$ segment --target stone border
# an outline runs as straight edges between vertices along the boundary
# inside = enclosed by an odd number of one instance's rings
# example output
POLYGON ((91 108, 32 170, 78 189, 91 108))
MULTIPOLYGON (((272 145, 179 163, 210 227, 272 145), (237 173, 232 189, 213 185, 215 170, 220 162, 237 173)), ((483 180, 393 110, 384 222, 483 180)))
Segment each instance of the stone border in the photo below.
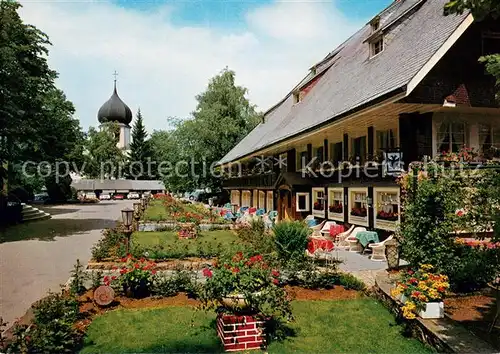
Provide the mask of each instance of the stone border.
MULTIPOLYGON (((168 222, 145 222, 139 223, 138 227, 138 231, 143 232, 169 231, 176 229, 177 223, 173 221, 168 222)), ((221 230, 227 230, 232 229, 232 224, 224 224, 202 223, 198 225, 202 231, 221 230)))
MULTIPOLYGON (((464 353, 499 353, 490 344, 479 338, 474 335, 466 329, 445 315, 445 318, 439 319, 422 319, 418 316, 415 320, 405 321, 406 326, 407 325, 413 336, 417 338, 422 342, 433 347, 439 352, 464 353)), ((381 302, 401 319, 403 318, 401 312, 402 303, 391 296, 390 291, 394 283, 387 273, 379 273, 376 277, 373 289, 373 293, 381 302)))
MULTIPOLYGON (((155 270, 174 270, 178 269, 185 270, 200 270, 209 266, 213 266, 215 260, 211 259, 190 259, 189 258, 182 260, 174 260, 155 262, 156 265, 155 270)), ((96 262, 89 261, 87 264, 86 270, 112 270, 113 267, 118 267, 124 263, 118 261, 96 262)))

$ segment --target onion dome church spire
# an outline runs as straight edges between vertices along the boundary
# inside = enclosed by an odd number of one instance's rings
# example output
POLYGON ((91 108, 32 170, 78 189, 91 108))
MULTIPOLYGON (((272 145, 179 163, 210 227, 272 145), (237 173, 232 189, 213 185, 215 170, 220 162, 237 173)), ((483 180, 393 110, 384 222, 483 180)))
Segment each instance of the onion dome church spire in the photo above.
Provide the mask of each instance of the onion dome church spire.
POLYGON ((102 105, 97 114, 98 120, 101 126, 106 123, 114 123, 118 124, 119 130, 119 139, 116 145, 121 149, 127 151, 129 150, 131 140, 130 133, 130 124, 132 120, 132 113, 130 109, 120 98, 117 93, 116 84, 116 76, 118 75, 115 70, 113 75, 115 76, 114 81, 114 90, 112 96, 102 105))
POLYGON ((98 120, 101 124, 109 122, 116 122, 128 125, 132 122, 132 113, 130 109, 121 99, 117 94, 116 83, 116 76, 117 74, 115 70, 114 77, 115 75, 114 84, 114 90, 112 95, 101 107, 98 112, 98 120))

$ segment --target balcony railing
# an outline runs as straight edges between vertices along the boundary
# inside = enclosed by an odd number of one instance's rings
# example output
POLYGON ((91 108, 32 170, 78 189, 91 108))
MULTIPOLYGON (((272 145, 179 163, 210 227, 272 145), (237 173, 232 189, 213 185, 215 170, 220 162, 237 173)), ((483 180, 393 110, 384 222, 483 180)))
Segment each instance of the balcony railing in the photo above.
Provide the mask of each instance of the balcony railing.
POLYGON ((229 176, 224 179, 223 183, 223 187, 228 188, 234 187, 263 188, 271 188, 275 185, 278 175, 277 173, 264 173, 266 174, 245 175, 241 175, 229 176))

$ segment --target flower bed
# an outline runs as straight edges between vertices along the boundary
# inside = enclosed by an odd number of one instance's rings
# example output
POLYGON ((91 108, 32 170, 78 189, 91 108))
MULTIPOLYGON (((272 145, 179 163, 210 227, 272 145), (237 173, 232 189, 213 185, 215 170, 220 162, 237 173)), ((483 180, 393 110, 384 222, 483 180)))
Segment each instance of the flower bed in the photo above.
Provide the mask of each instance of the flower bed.
POLYGON ((431 265, 423 265, 418 269, 413 269, 405 270, 400 273, 400 279, 396 284, 396 288, 390 293, 394 297, 401 296, 401 301, 405 304, 402 308, 403 316, 408 319, 414 319, 418 314, 422 317, 427 317, 426 312, 431 311, 430 306, 438 306, 438 313, 432 318, 439 317, 443 317, 444 312, 441 313, 442 302, 447 290, 449 289, 448 277, 440 274, 434 274, 430 272, 433 268, 431 265))
POLYGON ((340 203, 336 203, 338 204, 330 205, 329 208, 329 212, 334 213, 340 214, 343 213, 343 205, 340 203))

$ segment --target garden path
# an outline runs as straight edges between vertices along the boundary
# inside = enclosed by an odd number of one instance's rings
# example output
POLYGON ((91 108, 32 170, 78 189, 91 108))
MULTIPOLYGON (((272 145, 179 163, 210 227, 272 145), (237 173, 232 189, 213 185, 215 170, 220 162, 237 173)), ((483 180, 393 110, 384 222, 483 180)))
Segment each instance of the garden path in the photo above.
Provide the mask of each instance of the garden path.
POLYGON ((18 317, 22 316, 32 303, 43 297, 49 290, 58 291, 59 285, 65 283, 73 266, 78 258, 84 265, 90 259, 92 246, 101 236, 101 229, 115 225, 115 221, 120 217, 120 210, 126 206, 131 207, 133 200, 103 202, 98 204, 76 205, 61 205, 44 208, 48 212, 54 211, 52 219, 31 224, 15 226, 20 227, 29 226, 31 229, 22 229, 21 234, 34 231, 36 236, 38 226, 40 238, 28 235, 15 241, 0 243, 0 316, 9 324, 18 317), (67 225, 70 231, 64 232, 64 225, 67 225), (45 237, 49 233, 54 233, 53 237, 45 237))

